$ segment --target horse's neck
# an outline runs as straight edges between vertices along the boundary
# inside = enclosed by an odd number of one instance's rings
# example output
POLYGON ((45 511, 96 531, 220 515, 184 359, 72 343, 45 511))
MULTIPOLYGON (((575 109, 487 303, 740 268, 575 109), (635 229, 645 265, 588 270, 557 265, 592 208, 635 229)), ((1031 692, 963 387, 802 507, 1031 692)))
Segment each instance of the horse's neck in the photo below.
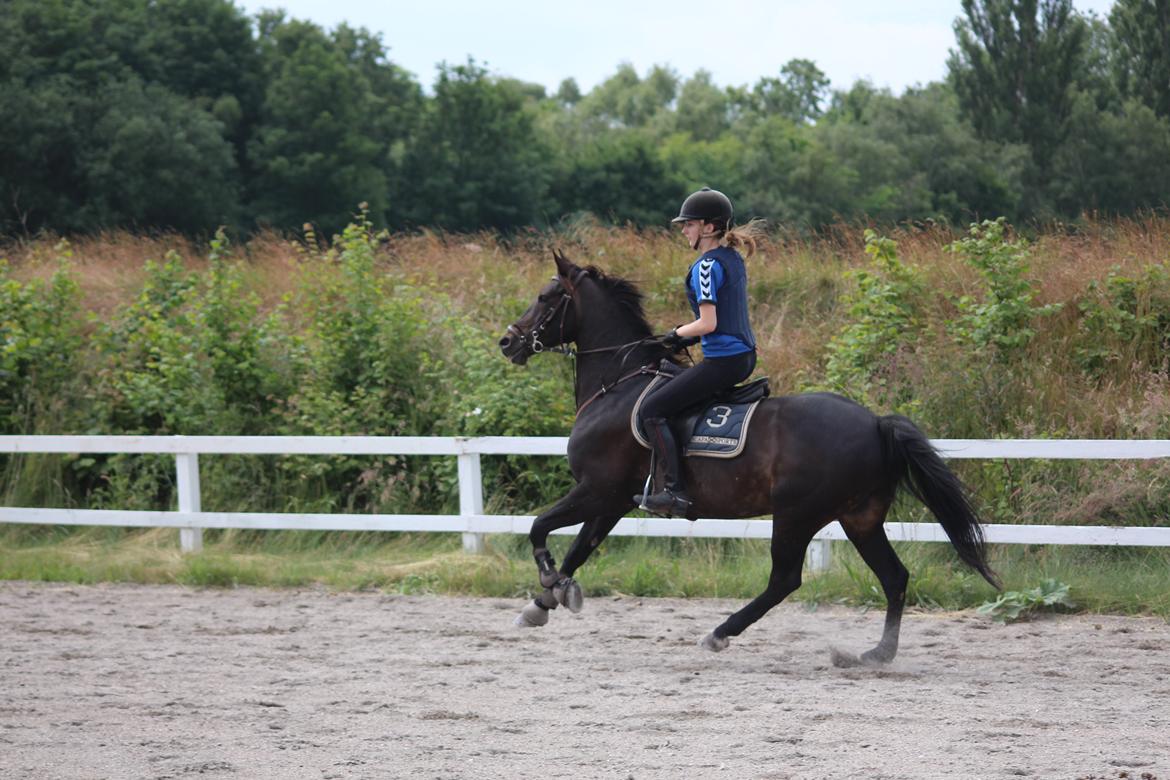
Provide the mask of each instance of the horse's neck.
POLYGON ((578 406, 624 376, 651 362, 661 355, 661 349, 654 346, 637 344, 646 334, 646 324, 638 321, 617 302, 591 286, 584 286, 577 310, 582 318, 579 322, 576 337, 578 352, 576 398, 578 406))

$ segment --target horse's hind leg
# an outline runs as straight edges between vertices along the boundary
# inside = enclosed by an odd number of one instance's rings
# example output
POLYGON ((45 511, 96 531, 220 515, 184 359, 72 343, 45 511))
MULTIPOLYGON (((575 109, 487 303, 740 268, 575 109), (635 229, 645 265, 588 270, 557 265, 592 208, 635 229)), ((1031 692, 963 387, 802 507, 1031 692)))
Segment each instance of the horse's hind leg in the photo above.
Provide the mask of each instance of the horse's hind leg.
POLYGON ((704 648, 717 653, 729 646, 729 637, 737 636, 800 586, 802 565, 807 547, 819 526, 813 523, 793 519, 787 512, 784 516, 774 515, 771 547, 772 569, 765 591, 744 607, 729 617, 699 643, 704 648))
MULTIPOLYGON (((864 512, 841 519, 846 534, 880 582, 887 601, 887 609, 882 636, 878 645, 861 655, 860 661, 874 663, 889 663, 896 655, 899 644, 900 627, 904 606, 909 573, 898 557, 886 535, 882 524, 889 508, 889 501, 874 499, 864 512)), ((858 660, 836 650, 833 655, 834 664, 840 666, 854 665, 858 660)))

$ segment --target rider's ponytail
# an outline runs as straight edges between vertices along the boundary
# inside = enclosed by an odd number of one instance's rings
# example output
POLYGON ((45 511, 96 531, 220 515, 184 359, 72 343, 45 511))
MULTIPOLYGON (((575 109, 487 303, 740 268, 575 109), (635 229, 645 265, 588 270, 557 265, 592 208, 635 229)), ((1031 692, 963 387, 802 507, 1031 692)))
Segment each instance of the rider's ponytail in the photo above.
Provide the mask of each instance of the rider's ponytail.
POLYGON ((742 252, 745 257, 750 257, 756 252, 765 232, 764 227, 766 221, 756 218, 741 226, 736 226, 724 232, 721 240, 724 245, 742 252))

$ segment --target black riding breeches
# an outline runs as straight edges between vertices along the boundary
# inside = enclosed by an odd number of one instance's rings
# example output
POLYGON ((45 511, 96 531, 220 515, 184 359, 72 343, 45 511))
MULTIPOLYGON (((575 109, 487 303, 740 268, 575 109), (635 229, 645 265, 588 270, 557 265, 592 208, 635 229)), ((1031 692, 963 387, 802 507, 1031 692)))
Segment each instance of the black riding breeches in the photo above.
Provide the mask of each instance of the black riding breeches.
POLYGON ((707 358, 671 379, 644 400, 640 410, 640 417, 644 420, 671 417, 686 408, 697 404, 719 392, 732 387, 750 376, 756 365, 756 352, 752 350, 734 356, 707 358))

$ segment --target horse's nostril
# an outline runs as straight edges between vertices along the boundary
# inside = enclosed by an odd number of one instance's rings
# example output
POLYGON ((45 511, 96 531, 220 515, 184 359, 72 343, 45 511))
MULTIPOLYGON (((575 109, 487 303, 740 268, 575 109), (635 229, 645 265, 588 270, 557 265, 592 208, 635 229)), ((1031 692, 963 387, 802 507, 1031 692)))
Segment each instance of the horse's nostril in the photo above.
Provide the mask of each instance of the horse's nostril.
POLYGON ((498 344, 501 349, 506 349, 511 345, 512 341, 511 336, 504 336, 499 340, 498 344))

